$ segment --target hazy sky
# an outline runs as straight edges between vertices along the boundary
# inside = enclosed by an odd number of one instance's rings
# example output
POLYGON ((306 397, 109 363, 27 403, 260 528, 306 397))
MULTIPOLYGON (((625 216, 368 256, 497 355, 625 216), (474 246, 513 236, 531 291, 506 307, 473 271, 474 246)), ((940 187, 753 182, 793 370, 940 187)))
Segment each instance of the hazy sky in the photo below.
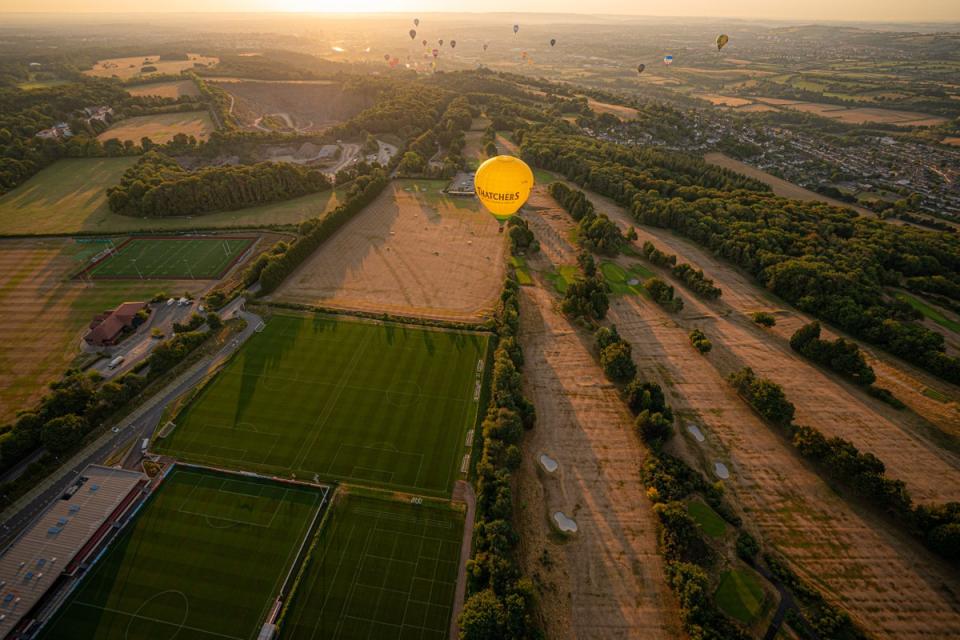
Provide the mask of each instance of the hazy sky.
POLYGON ((164 0, 160 3, 128 0, 0 0, 0 12, 172 12, 303 11, 320 13, 359 12, 423 13, 430 12, 508 12, 573 13, 667 16, 706 16, 811 20, 910 21, 960 21, 960 0, 829 0, 662 0, 658 2, 649 0, 514 0, 199 0, 164 0))

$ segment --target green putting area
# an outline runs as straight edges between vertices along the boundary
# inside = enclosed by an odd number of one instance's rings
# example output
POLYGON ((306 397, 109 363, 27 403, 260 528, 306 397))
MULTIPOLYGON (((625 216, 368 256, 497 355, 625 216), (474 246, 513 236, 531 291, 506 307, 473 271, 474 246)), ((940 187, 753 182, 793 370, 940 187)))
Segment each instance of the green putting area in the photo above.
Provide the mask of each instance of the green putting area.
POLYGON ((79 277, 97 279, 217 279, 223 276, 229 268, 255 241, 254 237, 219 236, 187 237, 172 236, 168 237, 137 237, 118 244, 102 258, 84 270, 79 277))
POLYGON ((726 532, 727 526, 724 520, 707 504, 699 500, 693 500, 687 504, 688 514, 700 527, 706 534, 713 538, 721 538, 726 532))
POLYGON ((454 600, 464 515, 446 504, 396 502, 374 497, 347 494, 339 496, 319 537, 282 624, 281 640, 405 640, 409 639, 442 640, 447 639, 454 600))
POLYGON ((140 512, 112 544, 39 635, 44 640, 168 640, 172 638, 204 640, 256 638, 322 502, 324 492, 251 478, 176 467, 140 512))
POLYGON ((641 264, 633 265, 626 269, 618 264, 611 262, 601 262, 600 270, 614 295, 638 295, 650 297, 643 285, 644 281, 656 275, 641 264))
POLYGON ((728 571, 722 574, 720 583, 715 595, 716 604, 724 613, 741 622, 748 625, 755 621, 763 612, 765 600, 765 595, 756 573, 749 569, 728 571))
POLYGON ((156 440, 154 450, 186 460, 304 479, 340 480, 438 496, 449 496, 459 474, 466 447, 466 434, 476 423, 482 363, 486 361, 488 335, 431 329, 411 325, 352 320, 334 316, 279 314, 272 316, 174 421, 173 432, 156 440))

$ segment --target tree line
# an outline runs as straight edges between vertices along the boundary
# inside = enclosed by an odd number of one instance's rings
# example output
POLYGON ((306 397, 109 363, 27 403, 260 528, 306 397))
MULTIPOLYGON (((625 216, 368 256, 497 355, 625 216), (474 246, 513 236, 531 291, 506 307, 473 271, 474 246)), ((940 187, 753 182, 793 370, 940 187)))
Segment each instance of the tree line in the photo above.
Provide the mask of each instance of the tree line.
POLYGON ((150 151, 124 173, 119 184, 109 188, 107 192, 109 205, 112 211, 125 215, 155 217, 195 215, 217 211, 228 211, 297 197, 331 188, 331 182, 322 172, 291 163, 264 162, 252 165, 205 167, 196 171, 188 171, 172 158, 156 151, 150 151))
POLYGON ((960 502, 926 505, 914 504, 904 482, 885 476, 885 464, 873 454, 861 452, 852 442, 840 437, 828 437, 813 427, 793 424, 795 409, 779 385, 770 380, 759 377, 748 367, 729 376, 730 382, 747 402, 767 421, 782 429, 800 455, 812 461, 822 473, 890 516, 930 548, 954 563, 960 562, 960 502))
POLYGON ((820 203, 794 201, 774 196, 747 179, 703 166, 702 161, 648 149, 634 149, 563 133, 553 127, 530 127, 523 132, 522 156, 532 164, 563 173, 569 180, 612 198, 629 209, 640 223, 674 230, 752 273, 762 285, 788 302, 949 381, 960 382, 960 359, 946 354, 943 335, 913 321, 916 312, 886 294, 885 288, 911 278, 941 276, 951 283, 960 283, 960 237, 902 226, 857 216, 854 212, 820 203))
POLYGON ((534 640, 544 637, 533 616, 535 593, 533 582, 524 575, 516 559, 519 537, 513 525, 514 505, 512 476, 521 463, 520 444, 525 430, 533 428, 535 421, 535 408, 522 392, 520 371, 523 365, 523 355, 517 336, 519 329, 519 286, 511 274, 506 280, 496 309, 495 318, 498 344, 494 353, 491 381, 491 397, 482 426, 482 452, 476 467, 477 513, 474 528, 474 553, 467 565, 468 597, 459 618, 460 640, 534 640))
POLYGON ((612 222, 606 214, 597 214, 593 204, 586 197, 582 191, 571 189, 561 182, 552 182, 549 187, 549 191, 552 197, 560 203, 577 223, 577 238, 582 247, 589 251, 610 256, 617 255, 625 244, 625 240, 616 224, 612 222))

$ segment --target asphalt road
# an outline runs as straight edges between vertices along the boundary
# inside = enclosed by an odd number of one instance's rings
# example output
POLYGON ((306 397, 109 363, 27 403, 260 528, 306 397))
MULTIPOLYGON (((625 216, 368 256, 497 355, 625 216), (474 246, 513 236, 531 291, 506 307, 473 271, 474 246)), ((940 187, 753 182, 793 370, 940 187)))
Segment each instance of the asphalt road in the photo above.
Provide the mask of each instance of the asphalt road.
POLYGON ((127 446, 133 441, 134 446, 125 463, 138 464, 140 457, 140 448, 137 442, 150 435, 160 419, 167 405, 202 381, 210 372, 224 362, 253 334, 261 319, 254 314, 241 310, 243 302, 242 298, 231 303, 222 313, 224 320, 236 315, 247 320, 247 326, 218 352, 197 363, 159 393, 148 399, 128 417, 117 425, 117 431, 106 434, 92 446, 78 454, 45 481, 49 486, 37 495, 0 525, 0 547, 5 546, 53 501, 58 498, 80 473, 91 464, 101 463, 117 450, 127 446))

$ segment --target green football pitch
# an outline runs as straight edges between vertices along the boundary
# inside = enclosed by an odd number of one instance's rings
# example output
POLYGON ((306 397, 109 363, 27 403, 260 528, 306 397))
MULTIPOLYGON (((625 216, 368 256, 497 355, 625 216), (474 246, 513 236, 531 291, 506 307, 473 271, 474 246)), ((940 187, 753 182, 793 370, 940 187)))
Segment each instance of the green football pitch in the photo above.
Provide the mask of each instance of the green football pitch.
POLYGON ((152 497, 57 612, 40 636, 44 640, 168 640, 175 637, 179 640, 255 639, 323 499, 323 492, 250 478, 176 467, 152 497))
POLYGON ((208 237, 141 237, 133 238, 117 246, 115 251, 86 269, 80 276, 96 279, 214 279, 221 277, 239 256, 251 246, 255 239, 251 237, 208 237))
POLYGON ((306 479, 341 480, 436 496, 450 496, 466 449, 467 431, 475 425, 478 408, 478 366, 485 361, 488 339, 486 334, 433 330, 409 325, 357 321, 318 315, 302 316, 281 314, 271 317, 262 331, 254 335, 223 369, 176 418, 173 432, 155 441, 154 450, 186 460, 306 479))
POLYGON ((417 504, 389 501, 374 497, 348 494, 337 499, 306 568, 281 627, 281 640, 444 640, 448 635, 465 515, 447 505, 417 504))

